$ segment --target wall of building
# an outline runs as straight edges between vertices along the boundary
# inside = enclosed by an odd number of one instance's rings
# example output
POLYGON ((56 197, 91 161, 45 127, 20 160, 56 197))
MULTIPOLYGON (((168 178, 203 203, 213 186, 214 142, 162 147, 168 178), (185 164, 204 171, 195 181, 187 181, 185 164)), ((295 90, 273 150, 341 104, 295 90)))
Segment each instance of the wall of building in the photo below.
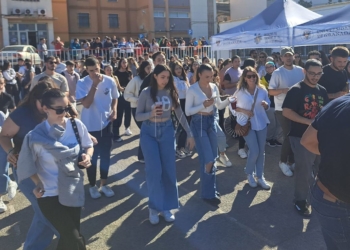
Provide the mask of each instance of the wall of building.
MULTIPOLYGON (((53 24, 54 35, 54 39, 58 36, 60 37, 62 41, 68 41, 69 39, 69 26, 68 19, 67 4, 67 0, 52 0, 52 4, 53 16, 58 19, 54 21, 53 24)), ((48 41, 51 42, 51 39, 48 41)))
POLYGON ((265 0, 231 0, 230 2, 230 6, 231 20, 235 20, 244 18, 247 19, 253 17, 258 13, 259 13, 267 7, 267 1, 265 0))

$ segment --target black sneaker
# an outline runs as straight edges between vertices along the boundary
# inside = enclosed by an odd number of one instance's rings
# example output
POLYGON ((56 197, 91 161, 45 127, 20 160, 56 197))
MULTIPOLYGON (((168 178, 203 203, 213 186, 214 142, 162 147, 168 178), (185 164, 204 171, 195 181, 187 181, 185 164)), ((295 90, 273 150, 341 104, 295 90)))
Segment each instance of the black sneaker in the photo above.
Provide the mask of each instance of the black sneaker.
POLYGON ((298 213, 303 216, 309 217, 311 214, 309 207, 309 205, 308 205, 306 200, 298 200, 300 201, 295 201, 294 206, 298 213))
POLYGON ((276 145, 274 141, 275 140, 268 140, 267 143, 268 146, 272 147, 276 147, 276 145))
POLYGON ((282 142, 281 144, 278 140, 274 139, 276 140, 273 140, 276 146, 282 146, 282 142))

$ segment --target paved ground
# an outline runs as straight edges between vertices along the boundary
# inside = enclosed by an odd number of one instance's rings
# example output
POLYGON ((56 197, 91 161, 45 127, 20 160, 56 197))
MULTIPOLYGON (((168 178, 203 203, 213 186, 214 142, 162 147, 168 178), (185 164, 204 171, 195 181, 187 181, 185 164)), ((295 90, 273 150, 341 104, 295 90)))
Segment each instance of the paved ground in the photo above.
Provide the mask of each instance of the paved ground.
MULTIPOLYGON (((112 165, 110 169, 110 184, 116 195, 111 198, 102 197, 96 201, 87 196, 85 208, 82 214, 81 232, 87 240, 89 249, 154 249, 158 250, 183 249, 241 249, 245 250, 268 249, 291 250, 297 249, 310 250, 321 250, 326 249, 316 217, 304 219, 297 214, 292 206, 294 179, 285 177, 278 168, 277 163, 280 149, 266 146, 266 159, 265 176, 272 186, 271 191, 265 191, 259 188, 253 189, 247 184, 244 170, 245 160, 240 159, 237 154, 238 141, 233 139, 228 141, 229 146, 227 154, 235 166, 226 169, 219 164, 219 170, 217 175, 218 189, 222 196, 222 204, 216 209, 202 201, 199 197, 199 187, 198 160, 197 155, 187 159, 177 161, 177 175, 181 208, 176 211, 176 221, 171 224, 161 219, 159 225, 153 226, 148 222, 147 197, 147 192, 145 180, 144 165, 137 162, 137 147, 139 140, 137 127, 133 123, 132 128, 134 136, 124 137, 124 142, 115 144, 112 154, 112 165)), ((7 202, 8 211, 0 215, 0 249, 8 250, 21 249, 32 218, 33 212, 29 203, 19 192, 13 201, 7 202)), ((49 249, 54 249, 56 244, 55 239, 49 249)))

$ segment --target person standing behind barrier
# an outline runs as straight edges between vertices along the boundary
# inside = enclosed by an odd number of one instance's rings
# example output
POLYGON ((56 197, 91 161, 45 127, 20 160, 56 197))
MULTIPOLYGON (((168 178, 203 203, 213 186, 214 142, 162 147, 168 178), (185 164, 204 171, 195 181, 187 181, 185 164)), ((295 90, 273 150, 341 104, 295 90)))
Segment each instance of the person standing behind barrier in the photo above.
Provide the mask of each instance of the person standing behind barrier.
POLYGON ((142 91, 138 101, 136 112, 136 120, 142 121, 141 134, 140 138, 142 150, 145 157, 145 161, 146 181, 148 189, 149 201, 148 205, 149 209, 149 219, 151 224, 157 224, 159 221, 159 213, 164 217, 167 222, 171 222, 175 220, 175 216, 171 213, 170 209, 176 209, 179 207, 178 194, 176 179, 176 174, 174 138, 174 129, 171 117, 171 111, 174 111, 181 124, 188 134, 187 143, 190 149, 194 147, 194 142, 191 130, 181 109, 172 74, 169 68, 164 65, 157 65, 152 75, 150 86, 142 91))
POLYGON ((66 66, 67 66, 66 70, 61 73, 66 79, 68 83, 69 87, 69 93, 68 98, 69 96, 69 101, 72 107, 76 110, 76 87, 77 83, 80 79, 80 78, 79 74, 74 71, 74 67, 75 67, 74 63, 71 61, 66 61, 66 66))
POLYGON ((8 61, 4 61, 2 68, 2 73, 6 83, 5 88, 6 88, 6 92, 12 96, 12 98, 14 98, 15 103, 17 106, 20 100, 20 96, 18 84, 16 78, 19 74, 15 72, 11 65, 12 64, 8 61))
POLYGON ((114 47, 110 37, 107 37, 107 38, 104 44, 103 45, 103 49, 105 57, 107 63, 110 63, 110 59, 111 53, 112 48, 114 47))
POLYGON ((125 100, 123 94, 124 90, 130 81, 133 77, 131 71, 129 71, 128 66, 128 62, 126 58, 122 58, 118 63, 118 67, 114 73, 114 75, 118 78, 121 88, 122 86, 121 93, 121 94, 118 100, 117 117, 113 124, 113 133, 114 137, 113 140, 117 142, 122 142, 123 140, 120 135, 120 131, 119 131, 122 124, 123 118, 124 115, 124 122, 125 130, 124 134, 128 136, 132 135, 132 133, 130 129, 131 119, 131 108, 130 103, 125 100))
POLYGON ((258 185, 264 189, 269 190, 270 186, 266 181, 264 177, 265 151, 267 128, 269 121, 266 112, 269 108, 270 102, 267 91, 260 81, 257 71, 252 67, 249 66, 244 69, 237 86, 238 90, 235 94, 237 101, 236 107, 242 110, 234 112, 236 115, 237 124, 244 126, 250 121, 251 125, 251 128, 248 133, 244 138, 249 148, 249 151, 245 171, 249 185, 254 188, 258 185), (255 176, 258 178, 256 182, 255 176))
POLYGON ((98 156, 100 156, 100 177, 101 181, 100 186, 100 191, 104 193, 105 196, 110 197, 114 195, 113 191, 107 184, 107 180, 110 163, 110 159, 113 135, 112 130, 112 122, 116 119, 117 105, 119 94, 116 84, 112 78, 105 75, 99 74, 99 62, 94 58, 87 58, 85 62, 86 69, 89 75, 78 81, 76 92, 76 100, 81 102, 83 106, 81 113, 81 119, 87 128, 90 134, 97 138, 98 144, 94 146, 94 153, 91 160, 92 166, 87 171, 90 186, 89 191, 92 198, 95 199, 102 197, 96 185, 96 173, 98 156))
POLYGON ((215 84, 211 83, 213 79, 213 70, 211 66, 206 64, 202 64, 197 71, 197 76, 198 82, 192 85, 187 92, 185 109, 187 116, 191 116, 191 130, 194 136, 197 151, 200 162, 201 197, 207 201, 214 204, 220 204, 220 196, 216 189, 216 160, 218 157, 218 146, 216 133, 217 129, 214 117, 214 105, 219 109, 223 109, 229 104, 229 100, 221 101, 219 90, 215 84))
MULTIPOLYGON (((268 118, 270 122, 267 129, 267 137, 266 141, 267 145, 271 147, 282 146, 282 145, 278 140, 278 136, 280 132, 281 128, 277 119, 275 112, 275 107, 274 96, 269 95, 270 103, 270 108, 266 111, 268 118)), ((275 65, 272 61, 268 61, 265 66, 266 74, 261 78, 261 82, 268 90, 270 80, 271 80, 272 75, 275 70, 275 65)))
MULTIPOLYGON (((77 56, 79 52, 76 51, 81 49, 81 46, 79 42, 79 39, 75 38, 74 39, 74 40, 72 44, 71 43, 70 48, 72 51, 73 60, 77 60, 77 56)), ((82 59, 80 58, 78 58, 78 59, 82 59)), ((60 71, 59 73, 61 73, 60 71)))
MULTIPOLYGON (((145 77, 151 73, 151 66, 149 62, 147 61, 143 61, 145 62, 142 62, 139 68, 139 72, 137 76, 131 79, 131 80, 126 87, 124 91, 124 97, 126 101, 130 102, 131 110, 132 114, 139 129, 141 129, 142 123, 142 122, 136 120, 136 110, 139 97, 140 86, 145 78, 145 77)), ((138 160, 140 163, 144 163, 144 158, 141 147, 140 143, 139 142, 138 153, 138 160)))
POLYGON ((155 53, 159 51, 159 47, 160 47, 157 41, 155 41, 157 40, 153 38, 151 43, 150 46, 150 52, 155 53))
POLYGON ((46 76, 51 78, 55 83, 60 90, 67 93, 68 95, 69 89, 68 83, 65 77, 55 72, 57 61, 55 57, 51 56, 50 56, 46 58, 45 64, 45 68, 46 68, 44 72, 40 74, 35 76, 32 81, 30 88, 30 92, 38 83, 38 82, 41 78, 46 76))
POLYGON ((40 40, 38 46, 38 50, 40 58, 45 61, 45 60, 48 55, 47 47, 46 43, 46 39, 44 38, 40 38, 40 40))
POLYGON ((129 57, 133 57, 134 55, 134 47, 135 47, 133 38, 130 37, 129 41, 126 44, 126 51, 127 55, 125 56, 129 57))
MULTIPOLYGON (((54 45, 55 52, 55 56, 59 56, 63 61, 65 58, 64 53, 65 55, 64 48, 64 44, 61 40, 60 37, 57 37, 56 40, 51 43, 52 44, 54 45)), ((45 63, 45 60, 44 61, 45 63)))
POLYGON ((81 209, 84 204, 84 173, 79 169, 78 165, 88 168, 91 164, 90 160, 93 153, 93 143, 89 136, 87 129, 81 121, 75 118, 78 114, 73 112, 65 93, 57 89, 51 89, 44 93, 41 100, 41 105, 47 116, 46 120, 37 126, 32 131, 28 133, 24 140, 19 157, 17 171, 19 183, 20 181, 30 178, 36 185, 33 192, 37 199, 40 209, 44 215, 52 224, 58 232, 60 236, 56 249, 61 249, 82 250, 86 249, 84 237, 80 233, 80 219, 81 209), (78 158, 80 150, 84 150, 81 155, 82 159, 79 163, 78 158), (72 126, 76 126, 77 134, 72 126), (71 118, 66 118, 67 112, 71 118))
POLYGON ((29 178, 19 183, 18 184, 17 171, 17 167, 26 167, 26 165, 21 166, 17 164, 18 154, 20 154, 23 141, 27 133, 32 130, 45 119, 45 114, 41 106, 41 101, 43 93, 52 88, 55 87, 53 83, 43 81, 38 83, 28 95, 24 99, 19 107, 11 113, 4 123, 0 135, 0 143, 5 152, 7 152, 7 160, 13 167, 12 171, 15 179, 17 181, 19 188, 23 194, 30 202, 34 211, 34 215, 24 243, 23 250, 43 250, 47 249, 51 242, 54 234, 58 237, 60 236, 55 229, 42 213, 38 205, 38 202, 33 193, 35 186, 34 182, 29 178))
POLYGON ((84 49, 84 53, 83 51, 84 58, 87 58, 90 54, 90 43, 86 40, 83 41, 82 49, 84 49))
POLYGON ((293 65, 294 55, 294 50, 290 47, 286 47, 281 50, 281 55, 284 65, 275 70, 272 75, 269 85, 269 95, 274 96, 275 106, 275 110, 276 116, 282 128, 284 140, 282 146, 280 158, 279 166, 284 175, 289 177, 293 175, 293 171, 295 163, 293 151, 292 151, 288 135, 291 125, 291 121, 282 115, 282 105, 288 91, 290 87, 304 79, 303 69, 299 66, 293 65))

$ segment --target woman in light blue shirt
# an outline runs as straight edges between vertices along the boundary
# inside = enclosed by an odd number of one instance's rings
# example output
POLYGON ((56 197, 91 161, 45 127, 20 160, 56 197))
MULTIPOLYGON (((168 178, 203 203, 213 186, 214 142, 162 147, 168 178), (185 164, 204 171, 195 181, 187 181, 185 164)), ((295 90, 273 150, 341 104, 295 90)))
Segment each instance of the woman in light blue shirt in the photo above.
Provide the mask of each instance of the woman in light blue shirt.
POLYGON ((263 189, 269 190, 270 188, 269 184, 265 181, 264 176, 265 147, 267 132, 267 126, 270 122, 265 111, 269 108, 270 102, 266 88, 261 83, 257 71, 252 67, 248 66, 244 70, 242 75, 238 83, 238 89, 235 94, 237 101, 237 108, 239 108, 239 112, 234 112, 237 117, 237 123, 244 127, 250 119, 251 124, 251 128, 248 134, 244 138, 249 148, 249 152, 245 170, 247 176, 248 182, 251 187, 257 187, 258 183, 263 189), (256 97, 255 105, 254 103, 255 95, 256 97), (256 182, 255 176, 258 178, 256 182))

